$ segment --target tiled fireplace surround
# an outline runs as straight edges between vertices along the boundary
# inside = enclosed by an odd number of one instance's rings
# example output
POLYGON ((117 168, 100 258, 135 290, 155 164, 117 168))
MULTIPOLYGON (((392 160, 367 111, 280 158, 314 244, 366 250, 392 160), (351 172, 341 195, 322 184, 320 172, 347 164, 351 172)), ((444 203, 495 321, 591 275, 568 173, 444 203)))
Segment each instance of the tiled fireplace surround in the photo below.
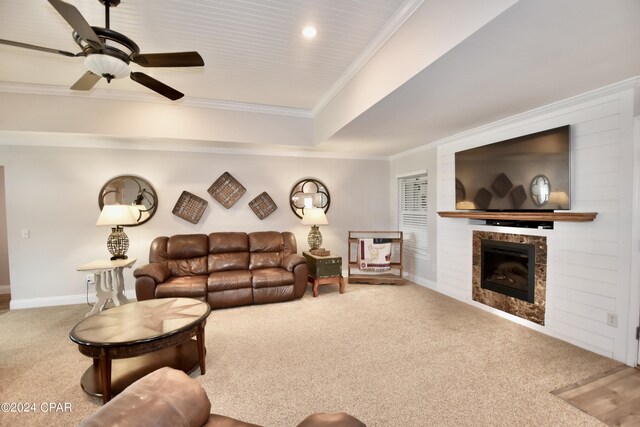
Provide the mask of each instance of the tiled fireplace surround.
POLYGON ((512 234, 497 232, 473 231, 472 244, 472 300, 536 323, 544 326, 545 316, 546 294, 547 258, 547 246, 546 237, 517 234, 512 234), (532 303, 498 293, 481 287, 481 241, 484 239, 505 242, 531 244, 535 246, 535 292, 534 303, 532 303))

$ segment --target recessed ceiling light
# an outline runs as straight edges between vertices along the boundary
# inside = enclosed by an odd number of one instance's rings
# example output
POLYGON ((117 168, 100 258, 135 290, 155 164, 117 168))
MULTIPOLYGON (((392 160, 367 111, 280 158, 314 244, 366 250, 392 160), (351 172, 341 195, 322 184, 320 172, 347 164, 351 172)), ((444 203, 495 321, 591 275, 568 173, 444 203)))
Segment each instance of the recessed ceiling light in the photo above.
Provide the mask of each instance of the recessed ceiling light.
POLYGON ((301 32, 304 37, 308 39, 312 39, 316 37, 317 33, 317 29, 313 26, 307 26, 303 28, 301 32))

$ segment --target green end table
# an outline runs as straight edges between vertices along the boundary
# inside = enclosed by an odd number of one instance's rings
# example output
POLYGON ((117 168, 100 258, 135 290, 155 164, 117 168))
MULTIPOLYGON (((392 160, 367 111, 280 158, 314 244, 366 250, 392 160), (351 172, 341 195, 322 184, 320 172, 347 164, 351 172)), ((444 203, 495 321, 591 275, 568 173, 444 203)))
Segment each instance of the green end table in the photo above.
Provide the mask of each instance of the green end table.
POLYGON ((342 275, 342 258, 338 256, 320 256, 312 254, 309 252, 303 252, 303 256, 307 259, 308 269, 308 281, 313 284, 313 296, 318 297, 318 289, 319 285, 334 283, 339 283, 339 293, 342 294, 345 292, 345 282, 342 275))

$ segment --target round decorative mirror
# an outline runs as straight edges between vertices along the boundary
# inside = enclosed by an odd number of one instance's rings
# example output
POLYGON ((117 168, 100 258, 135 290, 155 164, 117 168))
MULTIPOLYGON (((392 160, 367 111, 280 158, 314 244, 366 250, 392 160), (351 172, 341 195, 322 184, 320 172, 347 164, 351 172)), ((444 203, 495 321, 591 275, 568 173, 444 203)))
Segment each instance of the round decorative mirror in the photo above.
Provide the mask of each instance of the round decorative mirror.
POLYGON ((131 226, 140 225, 150 220, 156 212, 158 202, 158 198, 155 190, 151 184, 145 179, 134 175, 121 175, 113 178, 106 182, 100 191, 98 198, 100 210, 106 205, 117 204, 137 206, 139 214, 138 223, 131 226))
POLYGON ((549 179, 544 175, 537 175, 532 179, 530 186, 530 192, 533 200, 537 207, 541 207, 547 204, 549 200, 550 192, 550 188, 551 190, 549 179))
POLYGON ((304 214, 304 209, 315 208, 319 208, 323 209, 325 213, 329 210, 330 204, 330 195, 326 186, 319 180, 311 178, 299 180, 293 187, 290 194, 290 206, 293 212, 297 217, 302 218, 304 214))

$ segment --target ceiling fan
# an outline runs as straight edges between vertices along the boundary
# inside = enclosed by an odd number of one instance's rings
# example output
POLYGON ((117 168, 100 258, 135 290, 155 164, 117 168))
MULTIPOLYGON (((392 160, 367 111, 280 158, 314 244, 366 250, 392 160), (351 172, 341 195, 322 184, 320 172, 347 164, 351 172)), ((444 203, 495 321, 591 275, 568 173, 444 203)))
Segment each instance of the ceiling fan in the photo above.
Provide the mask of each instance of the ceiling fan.
POLYGON ((126 36, 110 29, 110 7, 116 7, 122 0, 99 0, 105 7, 105 28, 90 26, 75 6, 60 0, 47 0, 74 30, 72 34, 75 41, 81 48, 81 52, 76 53, 7 40, 0 39, 1 44, 58 54, 70 57, 85 57, 84 63, 88 70, 70 89, 75 90, 89 90, 103 77, 110 83, 112 79, 122 78, 129 75, 132 80, 172 100, 183 98, 184 94, 157 80, 141 72, 132 72, 129 68, 130 62, 146 67, 183 67, 204 66, 204 61, 196 51, 183 52, 142 54, 137 44, 126 36))

